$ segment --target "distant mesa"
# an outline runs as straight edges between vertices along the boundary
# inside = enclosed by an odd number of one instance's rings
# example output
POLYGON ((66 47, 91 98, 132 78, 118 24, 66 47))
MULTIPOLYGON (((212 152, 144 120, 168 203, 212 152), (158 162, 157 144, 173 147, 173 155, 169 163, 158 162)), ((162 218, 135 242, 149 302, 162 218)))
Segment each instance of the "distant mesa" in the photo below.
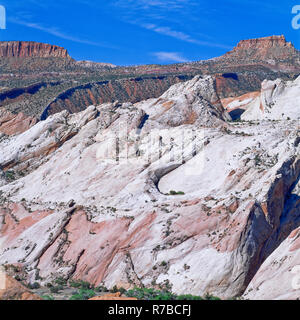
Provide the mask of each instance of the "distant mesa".
POLYGON ((111 68, 116 68, 117 66, 110 63, 105 63, 89 61, 76 61, 70 56, 65 48, 54 45, 43 43, 36 42, 32 41, 0 41, 0 58, 55 58, 72 59, 74 63, 79 67, 96 69, 111 68))
POLYGON ((267 48, 276 47, 288 47, 292 48, 293 46, 291 42, 287 42, 284 35, 278 36, 275 35, 271 36, 259 38, 246 40, 241 40, 238 44, 235 50, 241 49, 245 49, 257 47, 261 48, 264 47, 269 47, 267 48))
POLYGON ((21 58, 30 57, 35 57, 48 58, 52 57, 61 58, 71 58, 68 53, 67 50, 59 46, 42 43, 30 41, 2 41, 0 44, 0 58, 12 58, 17 57, 21 58))
POLYGON ((250 60, 266 60, 275 59, 274 64, 276 61, 285 60, 294 57, 299 57, 299 51, 295 48, 291 42, 287 42, 284 36, 283 35, 279 36, 272 36, 254 39, 244 40, 240 41, 234 49, 226 53, 224 57, 226 58, 231 57, 235 59, 239 57, 244 57, 250 60))

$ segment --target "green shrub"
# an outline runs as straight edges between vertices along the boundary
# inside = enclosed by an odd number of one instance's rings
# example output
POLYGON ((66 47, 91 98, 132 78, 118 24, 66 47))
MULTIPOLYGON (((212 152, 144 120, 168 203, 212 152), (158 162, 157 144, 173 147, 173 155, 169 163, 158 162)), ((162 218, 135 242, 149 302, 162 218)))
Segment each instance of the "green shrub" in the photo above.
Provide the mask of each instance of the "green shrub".
POLYGON ((40 288, 40 284, 36 282, 32 284, 29 284, 28 287, 30 289, 39 289, 40 288))
POLYGON ((119 290, 117 286, 116 285, 113 287, 114 288, 110 290, 111 293, 115 293, 119 292, 119 290))
POLYGON ((175 192, 177 191, 171 190, 169 193, 169 195, 184 195, 185 193, 181 191, 175 192))
POLYGON ((53 296, 49 295, 45 295, 41 297, 43 300, 54 300, 53 296))
POLYGON ((208 294, 205 295, 205 300, 221 300, 221 299, 212 295, 208 294))
POLYGON ((187 295, 176 295, 171 292, 167 290, 157 290, 150 288, 139 288, 135 287, 134 289, 130 290, 129 290, 124 294, 128 297, 134 297, 140 300, 220 300, 219 298, 209 295, 207 295, 203 298, 199 296, 187 295))
POLYGON ((74 288, 83 289, 93 289, 93 286, 88 282, 80 280, 70 280, 69 283, 70 286, 74 288))
POLYGON ((160 266, 164 267, 167 266, 167 262, 166 261, 162 261, 160 265, 160 266))
POLYGON ((57 293, 65 288, 61 285, 57 285, 59 286, 54 286, 50 288, 50 292, 53 293, 57 293))
POLYGON ((62 286, 66 286, 67 284, 67 280, 61 277, 59 279, 58 277, 55 281, 56 284, 62 286))
POLYGON ((176 300, 182 300, 180 301, 186 300, 190 301, 191 300, 203 300, 203 298, 199 296, 187 295, 179 295, 176 300))
POLYGON ((11 170, 5 172, 5 178, 9 181, 11 181, 15 180, 15 172, 11 170))
POLYGON ((105 286, 100 286, 94 289, 98 292, 108 292, 109 291, 108 288, 104 287, 105 286))
POLYGON ((96 294, 94 290, 86 289, 80 289, 77 293, 71 296, 70 300, 87 300, 95 296, 96 296, 96 294))

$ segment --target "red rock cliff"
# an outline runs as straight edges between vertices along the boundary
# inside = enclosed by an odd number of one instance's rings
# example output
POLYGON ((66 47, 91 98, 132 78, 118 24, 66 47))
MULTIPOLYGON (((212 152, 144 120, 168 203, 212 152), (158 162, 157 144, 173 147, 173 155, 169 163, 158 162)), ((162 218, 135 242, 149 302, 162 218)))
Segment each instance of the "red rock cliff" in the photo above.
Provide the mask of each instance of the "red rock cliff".
POLYGON ((280 36, 272 36, 261 38, 256 39, 244 40, 240 41, 237 46, 234 50, 259 48, 261 49, 265 48, 280 47, 286 47, 293 48, 293 46, 291 42, 287 42, 284 36, 280 36))
POLYGON ((45 58, 52 57, 66 58, 70 58, 70 57, 66 49, 53 45, 42 43, 35 42, 17 41, 4 41, 0 43, 0 57, 41 57, 45 58))
POLYGON ((225 62, 232 63, 242 62, 245 64, 251 64, 259 62, 263 63, 267 63, 272 65, 277 66, 278 70, 293 71, 298 70, 300 62, 300 52, 297 50, 295 48, 291 42, 287 42, 284 36, 273 36, 256 39, 244 40, 239 42, 237 46, 231 51, 224 55, 222 58, 225 62))

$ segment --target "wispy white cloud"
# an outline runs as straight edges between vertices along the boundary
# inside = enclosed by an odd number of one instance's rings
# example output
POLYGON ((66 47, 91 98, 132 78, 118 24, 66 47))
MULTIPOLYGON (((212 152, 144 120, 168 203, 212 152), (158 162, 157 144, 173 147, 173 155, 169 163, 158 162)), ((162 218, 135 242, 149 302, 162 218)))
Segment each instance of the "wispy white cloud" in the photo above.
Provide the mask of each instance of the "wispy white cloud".
POLYGON ((192 37, 190 35, 180 31, 174 30, 169 27, 164 27, 158 26, 154 24, 143 24, 142 27, 155 32, 161 34, 183 41, 203 46, 216 47, 226 49, 232 49, 230 48, 232 47, 221 44, 213 42, 199 40, 192 37))
POLYGON ((180 53, 174 52, 155 52, 151 54, 154 55, 159 61, 164 62, 188 62, 188 60, 183 57, 180 53))
POLYGON ((59 29, 52 27, 46 27, 38 23, 28 22, 13 18, 9 18, 8 21, 12 23, 21 25, 30 28, 42 31, 62 39, 68 40, 70 41, 88 45, 102 47, 114 49, 116 49, 116 47, 110 45, 105 43, 95 42, 70 35, 59 30, 59 29))
POLYGON ((169 27, 163 27, 157 26, 154 24, 144 24, 143 27, 149 30, 151 30, 157 33, 159 33, 165 35, 181 40, 188 42, 194 43, 197 42, 197 41, 187 34, 180 31, 173 30, 169 27))
MULTIPOLYGON (((190 29, 188 25, 187 25, 182 22, 192 18, 199 23, 199 16, 194 14, 197 10, 198 12, 202 6, 201 2, 194 0, 115 0, 112 4, 122 12, 122 18, 125 22, 136 25, 143 28, 165 36, 171 37, 178 40, 197 45, 202 46, 218 48, 228 50, 232 49, 232 47, 216 41, 207 34, 203 34, 190 29)), ((203 18, 201 20, 203 23, 203 18)))
POLYGON ((126 8, 130 7, 132 9, 144 9, 146 10, 152 8, 172 10, 176 10, 184 8, 187 5, 191 5, 195 2, 192 0, 118 0, 114 2, 115 7, 116 6, 126 8))

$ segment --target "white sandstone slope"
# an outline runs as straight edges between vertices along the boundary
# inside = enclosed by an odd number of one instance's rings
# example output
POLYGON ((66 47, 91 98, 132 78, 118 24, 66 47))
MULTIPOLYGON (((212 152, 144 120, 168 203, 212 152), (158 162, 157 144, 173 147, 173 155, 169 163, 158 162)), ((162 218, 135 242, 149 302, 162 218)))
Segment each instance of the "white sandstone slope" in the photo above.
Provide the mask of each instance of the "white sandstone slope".
POLYGON ((155 120, 156 124, 162 124, 164 129, 169 126, 177 126, 185 124, 203 125, 204 126, 211 127, 222 124, 222 120, 231 120, 230 116, 224 109, 215 89, 215 82, 213 78, 209 76, 202 78, 200 76, 196 76, 195 78, 184 83, 179 83, 174 85, 168 90, 158 99, 154 99, 139 103, 138 106, 144 110, 149 115, 151 119, 155 120))
POLYGON ((189 82, 172 86, 162 97, 134 104, 106 104, 90 108, 74 116, 65 112, 52 116, 18 136, 2 138, 0 142, 0 165, 3 170, 0 191, 0 264, 17 264, 22 266, 29 282, 39 281, 44 284, 58 277, 81 279, 97 285, 102 284, 110 288, 115 285, 127 287, 138 285, 171 287, 174 292, 201 295, 208 293, 227 298, 242 294, 263 262, 299 224, 300 213, 298 207, 299 189, 296 184, 300 174, 299 129, 297 121, 265 121, 261 123, 225 123, 230 118, 222 106, 216 93, 213 78, 197 76, 189 82))
POLYGON ((280 79, 273 81, 265 80, 262 84, 261 94, 255 99, 250 102, 246 107, 246 111, 241 116, 241 120, 261 120, 265 119, 272 120, 300 120, 300 98, 299 94, 300 88, 300 76, 295 81, 284 81, 280 79))

